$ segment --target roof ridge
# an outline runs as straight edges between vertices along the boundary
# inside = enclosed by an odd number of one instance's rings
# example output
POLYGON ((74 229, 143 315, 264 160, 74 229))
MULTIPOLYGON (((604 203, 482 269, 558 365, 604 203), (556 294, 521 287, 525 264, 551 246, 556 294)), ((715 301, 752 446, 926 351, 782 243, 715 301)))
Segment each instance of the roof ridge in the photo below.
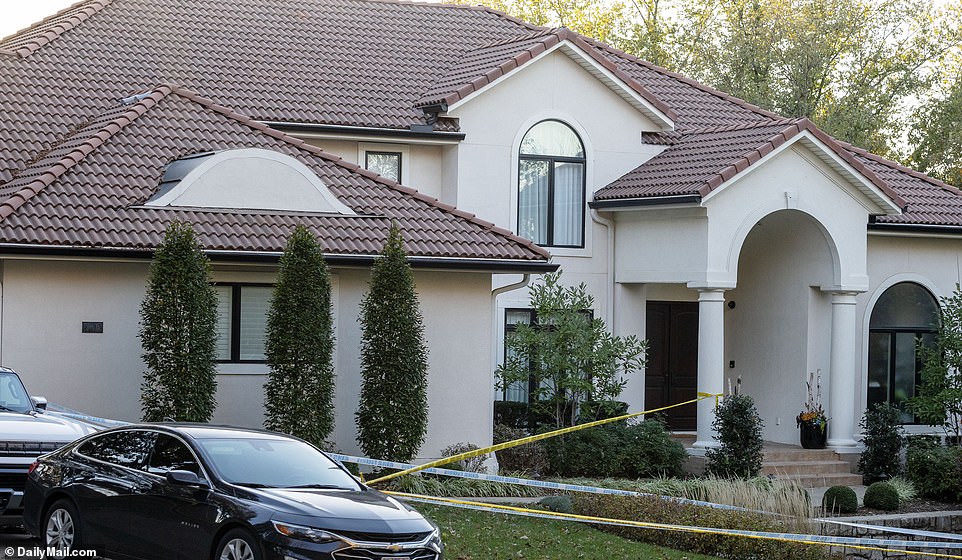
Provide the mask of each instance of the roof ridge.
POLYGON ((525 21, 517 17, 500 10, 483 5, 464 4, 454 3, 443 0, 436 2, 421 0, 362 0, 371 3, 394 4, 410 5, 414 6, 449 9, 457 9, 481 12, 487 12, 500 18, 528 29, 540 29, 544 26, 538 26, 525 21))
POLYGON ((318 156, 334 164, 364 176, 394 190, 405 194, 448 213, 459 217, 477 225, 487 231, 493 232, 521 245, 546 258, 550 258, 550 253, 530 240, 519 236, 509 230, 445 203, 435 198, 403 185, 357 165, 346 161, 304 141, 272 128, 247 116, 233 110, 182 86, 173 86, 172 92, 235 120, 249 127, 318 156))
POLYGON ((81 0, 27 27, 0 39, 0 54, 25 57, 51 42, 82 23, 111 3, 113 0, 81 0), (8 48, 5 44, 14 43, 25 39, 24 45, 8 48), (39 32, 46 27, 50 30, 31 38, 33 32, 39 32), (62 21, 57 21, 68 14, 72 15, 62 21))
POLYGON ((835 139, 837 143, 843 148, 855 154, 866 158, 886 166, 895 170, 926 181, 933 185, 953 193, 962 197, 962 189, 961 189, 931 176, 879 155, 873 153, 865 149, 843 141, 835 139))
POLYGON ((759 115, 774 119, 781 119, 785 117, 739 98, 685 76, 652 63, 639 57, 616 48, 608 44, 585 36, 584 40, 596 48, 607 51, 611 54, 643 66, 651 70, 681 82, 722 99, 733 103, 759 115))
POLYGON ((790 118, 782 117, 783 118, 755 121, 747 121, 740 123, 697 128, 683 128, 675 132, 683 136, 735 131, 740 130, 746 130, 771 126, 785 125, 789 125, 801 122, 806 119, 803 117, 790 118))
MULTIPOLYGON (((125 100, 137 99, 132 103, 127 103, 127 108, 112 119, 100 125, 99 130, 47 168, 40 176, 21 186, 0 203, 0 221, 5 219, 29 200, 55 181, 90 153, 102 145, 110 138, 139 117, 172 92, 172 86, 163 84, 146 93, 125 100)), ((52 153, 82 131, 88 128, 96 121, 96 117, 85 126, 75 130, 47 149, 47 154, 52 153)), ((100 117, 118 109, 115 107, 101 113, 100 117)), ((40 158, 33 165, 39 164, 44 158, 40 158)))
POLYGON ((464 52, 462 56, 471 53, 496 47, 508 45, 514 43, 535 39, 539 37, 557 34, 561 28, 552 28, 546 27, 538 30, 534 30, 512 37, 503 39, 474 48, 464 52))

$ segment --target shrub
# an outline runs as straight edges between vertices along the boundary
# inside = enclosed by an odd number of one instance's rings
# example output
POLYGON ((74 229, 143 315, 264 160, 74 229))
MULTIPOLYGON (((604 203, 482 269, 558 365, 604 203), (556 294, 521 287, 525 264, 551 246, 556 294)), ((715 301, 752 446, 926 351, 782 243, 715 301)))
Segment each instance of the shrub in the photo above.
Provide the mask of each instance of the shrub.
POLYGON ((561 436, 542 440, 548 463, 546 473, 556 476, 617 477, 622 475, 621 463, 624 447, 626 427, 612 424, 582 430, 561 436))
POLYGON ((935 446, 925 442, 914 442, 909 447, 907 457, 907 475, 909 479, 915 486, 920 496, 948 502, 962 501, 962 449, 955 447, 947 447, 935 446))
POLYGON ((191 422, 209 422, 216 405, 216 321, 217 305, 216 294, 210 283, 208 259, 197 241, 193 230, 189 224, 173 222, 167 228, 163 241, 157 248, 152 262, 145 296, 140 309, 141 321, 139 336, 144 350, 142 357, 146 366, 141 397, 144 421, 161 421, 167 419, 191 422))
POLYGON ((899 498, 897 490, 890 484, 886 482, 875 482, 867 487, 864 497, 864 503, 865 507, 887 511, 894 511, 898 509, 899 505, 899 498))
MULTIPOLYGON (((573 498, 576 513, 583 515, 648 522, 706 527, 739 529, 753 531, 791 532, 801 529, 797 526, 798 520, 769 515, 724 510, 667 501, 657 497, 639 497, 596 495, 578 495, 573 498)), ((723 535, 599 525, 599 529, 632 539, 690 552, 725 558, 789 558, 802 560, 828 558, 828 551, 822 547, 723 535)))
POLYGON ((334 370, 332 360, 334 344, 329 273, 323 257, 323 252, 316 239, 304 226, 298 225, 291 235, 280 261, 279 272, 267 316, 265 355, 270 370, 265 388, 266 428, 291 434, 321 447, 334 427, 334 370))
POLYGON ((887 481, 896 491, 898 493, 900 505, 910 500, 914 499, 917 495, 917 491, 915 485, 907 478, 903 476, 897 476, 887 481))
POLYGON ((542 499, 537 503, 546 509, 553 512, 570 514, 574 512, 573 503, 571 497, 563 495, 558 496, 549 496, 542 499))
MULTIPOLYGON (((521 472, 536 475, 545 472, 547 463, 546 454, 541 442, 535 442, 494 452, 501 472, 521 472)), ((501 443, 522 438, 529 435, 526 430, 514 428, 500 424, 495 424, 493 434, 493 443, 501 443)))
POLYGON ((823 496, 822 503, 822 507, 825 512, 848 514, 856 513, 858 508, 858 499, 854 490, 846 486, 833 486, 828 489, 823 496))
POLYGON ((687 455, 683 445, 672 437, 663 423, 657 420, 647 420, 625 428, 625 439, 619 460, 621 475, 630 478, 647 478, 681 476, 687 455))
POLYGON ((580 404, 578 415, 578 424, 586 423, 598 420, 613 418, 627 414, 629 406, 628 403, 614 400, 604 400, 600 401, 586 401, 580 404))
POLYGON ((860 424, 861 430, 864 435, 863 442, 865 447, 858 464, 865 484, 888 480, 900 474, 902 470, 901 461, 901 451, 905 444, 904 430, 901 425, 901 411, 887 403, 878 403, 865 412, 860 424))
POLYGON ((407 462, 416 456, 427 430, 427 353, 423 333, 423 324, 415 288, 413 275, 404 250, 400 230, 392 224, 385 246, 373 266, 370 281, 370 289, 361 302, 361 387, 359 407, 356 413, 357 440, 366 455, 373 458, 407 462))
POLYGON ((711 449, 706 453, 706 473, 723 478, 751 478, 757 476, 761 469, 763 459, 762 450, 763 445, 762 432, 763 422, 750 396, 742 394, 734 394, 723 399, 716 411, 716 417, 712 425, 718 436, 720 447, 711 449))
MULTIPOLYGON (((484 465, 488 455, 486 454, 479 456, 457 461, 444 466, 444 468, 455 470, 459 470, 467 472, 482 473, 486 472, 484 465)), ((443 457, 449 457, 480 449, 476 444, 460 442, 440 450, 443 457)))
POLYGON ((494 421, 495 425, 502 425, 516 429, 528 429, 530 424, 529 419, 529 406, 527 402, 505 401, 494 401, 494 421))

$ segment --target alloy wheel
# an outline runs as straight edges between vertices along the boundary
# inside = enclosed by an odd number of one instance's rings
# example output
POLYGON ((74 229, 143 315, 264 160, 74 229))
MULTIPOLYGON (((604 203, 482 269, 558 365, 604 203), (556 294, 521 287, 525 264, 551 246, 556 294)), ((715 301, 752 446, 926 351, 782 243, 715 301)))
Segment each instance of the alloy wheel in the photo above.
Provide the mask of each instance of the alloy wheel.
POLYGON ((48 519, 46 529, 46 541, 47 545, 57 550, 69 551, 73 545, 75 535, 74 520, 67 510, 60 508, 51 513, 48 519))
POLYGON ((219 560, 255 560, 254 553, 249 544, 244 539, 238 538, 230 540, 225 544, 219 557, 219 560))

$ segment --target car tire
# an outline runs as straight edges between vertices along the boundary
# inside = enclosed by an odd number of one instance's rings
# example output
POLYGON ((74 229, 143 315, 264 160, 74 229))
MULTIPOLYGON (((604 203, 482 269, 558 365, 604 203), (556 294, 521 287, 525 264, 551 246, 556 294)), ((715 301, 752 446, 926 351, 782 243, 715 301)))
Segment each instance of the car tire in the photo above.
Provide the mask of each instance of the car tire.
POLYGON ((241 529, 232 529, 223 536, 217 546, 213 560, 262 560, 263 557, 258 542, 248 531, 241 529))
POLYGON ((44 516, 43 524, 40 529, 42 541, 45 547, 51 547, 58 550, 66 550, 73 551, 83 549, 80 517, 76 507, 71 501, 62 498, 51 505, 44 516))

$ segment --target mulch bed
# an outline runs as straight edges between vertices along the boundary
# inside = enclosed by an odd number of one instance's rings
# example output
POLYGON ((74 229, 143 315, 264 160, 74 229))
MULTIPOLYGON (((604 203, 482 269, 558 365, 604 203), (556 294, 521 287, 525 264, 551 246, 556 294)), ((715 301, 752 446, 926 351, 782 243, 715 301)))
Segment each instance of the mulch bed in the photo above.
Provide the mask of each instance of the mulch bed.
POLYGON ((907 514, 947 511, 962 511, 962 503, 957 503, 943 502, 921 498, 910 500, 895 511, 887 511, 863 507, 858 508, 857 513, 836 515, 828 514, 824 514, 825 517, 871 516, 878 515, 907 514))

